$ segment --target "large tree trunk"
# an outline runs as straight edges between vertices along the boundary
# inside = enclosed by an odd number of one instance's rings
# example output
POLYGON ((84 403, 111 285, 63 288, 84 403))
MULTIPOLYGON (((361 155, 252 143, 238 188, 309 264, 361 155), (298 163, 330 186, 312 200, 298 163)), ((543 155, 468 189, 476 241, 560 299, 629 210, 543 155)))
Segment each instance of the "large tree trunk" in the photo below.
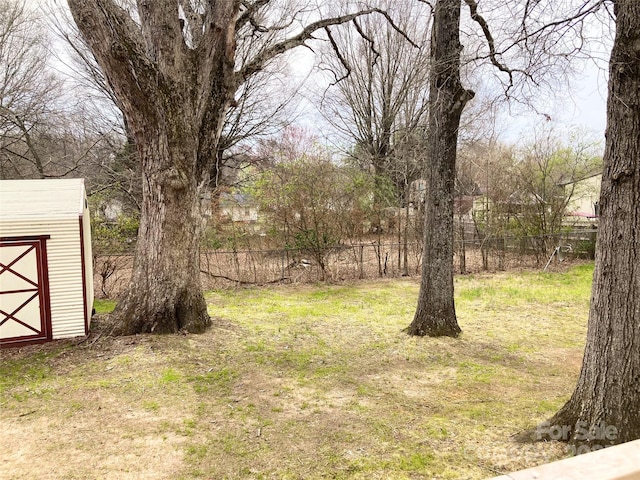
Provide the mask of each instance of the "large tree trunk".
POLYGON ((115 310, 116 333, 129 334, 146 332, 167 333, 183 330, 195 333, 203 332, 210 323, 200 279, 200 255, 199 246, 202 221, 200 199, 202 190, 209 187, 209 174, 212 169, 225 115, 238 84, 234 73, 235 57, 235 28, 239 2, 229 0, 212 3, 206 15, 199 15, 190 26, 192 35, 189 43, 184 38, 185 21, 178 16, 178 3, 143 0, 138 2, 138 18, 134 19, 113 0, 68 0, 69 5, 77 25, 89 45, 113 90, 135 143, 142 166, 143 200, 135 263, 128 291, 115 310))
POLYGON ((166 137, 155 132, 151 137, 137 140, 138 150, 143 163, 143 199, 140 225, 134 267, 130 285, 125 297, 119 302, 114 315, 118 320, 117 334, 130 334, 147 332, 168 333, 184 330, 194 333, 203 332, 210 323, 200 281, 200 238, 202 222, 200 192, 195 175, 180 176, 175 169, 171 168, 173 157, 196 157, 195 141, 160 142, 155 140, 166 137))
POLYGON ((539 427, 535 433, 536 439, 568 440, 575 445, 582 445, 578 452, 640 438, 640 28, 640 3, 636 0, 618 0, 615 5, 617 33, 610 61, 606 143, 600 205, 601 213, 587 339, 582 368, 575 391, 563 408, 548 422, 539 427), (589 429, 600 434, 592 438, 585 434, 589 429))
POLYGON ((461 47, 459 37, 461 0, 440 0, 436 3, 431 45, 432 67, 430 85, 430 106, 428 130, 428 153, 425 175, 427 185, 425 206, 424 243, 421 284, 415 317, 408 329, 408 334, 423 336, 457 336, 461 331, 456 318, 454 303, 453 270, 453 207, 457 140, 461 114, 466 104, 473 96, 473 92, 463 89, 460 80, 460 55, 461 47))

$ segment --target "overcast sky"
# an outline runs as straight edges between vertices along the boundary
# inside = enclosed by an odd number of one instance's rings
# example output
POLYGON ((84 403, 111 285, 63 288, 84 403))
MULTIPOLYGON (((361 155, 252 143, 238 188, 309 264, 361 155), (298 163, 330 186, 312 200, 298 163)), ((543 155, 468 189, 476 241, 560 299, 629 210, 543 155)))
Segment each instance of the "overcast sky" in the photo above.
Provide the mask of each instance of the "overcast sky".
MULTIPOLYGON (((568 81, 569 85, 565 88, 538 113, 531 110, 521 110, 510 114, 506 106, 499 121, 500 138, 503 142, 516 144, 523 139, 531 139, 536 126, 546 121, 544 115, 549 115, 554 125, 561 130, 576 128, 583 129, 597 137, 602 137, 603 143, 606 124, 607 66, 605 61, 601 61, 599 66, 589 60, 576 69, 580 72, 568 81)), ((302 98, 300 109, 304 112, 300 119, 303 126, 312 130, 320 136, 327 133, 327 129, 331 129, 326 122, 311 103, 302 98)), ((289 59, 292 73, 297 79, 303 79, 312 69, 314 62, 313 54, 308 49, 300 48, 293 51, 289 59)), ((314 83, 312 77, 307 85, 314 83)))
POLYGON ((578 125, 584 125, 590 129, 604 134, 606 119, 607 75, 605 71, 592 67, 586 73, 585 77, 574 81, 574 90, 569 90, 565 103, 567 108, 559 116, 563 121, 578 125))
MULTIPOLYGON (((599 67, 592 62, 586 62, 579 68, 580 75, 570 80, 570 86, 542 109, 540 113, 549 114, 555 125, 561 128, 582 127, 603 138, 606 122, 606 100, 607 88, 606 69, 607 47, 603 46, 599 55, 602 59, 599 67)), ((531 110, 525 111, 521 110, 511 116, 505 108, 501 123, 501 140, 510 143, 515 143, 520 139, 527 136, 538 123, 545 122, 544 116, 531 110)), ((289 56, 292 74, 299 80, 308 75, 315 61, 313 54, 309 49, 298 48, 289 56)), ((306 128, 315 129, 320 136, 326 130, 327 124, 311 103, 302 98, 299 110, 306 112, 299 120, 306 128)), ((468 86, 474 90, 474 85, 468 86)), ((62 1, 63 7, 67 3, 62 1)))

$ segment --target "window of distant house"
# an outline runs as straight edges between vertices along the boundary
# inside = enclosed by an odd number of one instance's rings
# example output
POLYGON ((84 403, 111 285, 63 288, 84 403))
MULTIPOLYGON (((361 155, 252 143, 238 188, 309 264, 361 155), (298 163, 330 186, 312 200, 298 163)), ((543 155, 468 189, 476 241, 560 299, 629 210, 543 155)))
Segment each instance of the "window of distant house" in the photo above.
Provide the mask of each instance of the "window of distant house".
POLYGON ((245 208, 244 212, 245 216, 245 217, 249 217, 250 215, 250 210, 249 208, 245 208))

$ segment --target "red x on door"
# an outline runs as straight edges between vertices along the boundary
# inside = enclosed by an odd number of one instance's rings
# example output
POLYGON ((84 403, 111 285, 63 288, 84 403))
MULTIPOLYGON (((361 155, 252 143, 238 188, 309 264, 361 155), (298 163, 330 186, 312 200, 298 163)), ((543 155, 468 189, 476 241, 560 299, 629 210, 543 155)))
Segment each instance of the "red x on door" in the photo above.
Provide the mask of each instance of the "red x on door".
POLYGON ((51 340, 51 321, 49 295, 46 249, 47 235, 42 237, 17 237, 0 239, 0 346, 5 346, 39 342, 51 340))

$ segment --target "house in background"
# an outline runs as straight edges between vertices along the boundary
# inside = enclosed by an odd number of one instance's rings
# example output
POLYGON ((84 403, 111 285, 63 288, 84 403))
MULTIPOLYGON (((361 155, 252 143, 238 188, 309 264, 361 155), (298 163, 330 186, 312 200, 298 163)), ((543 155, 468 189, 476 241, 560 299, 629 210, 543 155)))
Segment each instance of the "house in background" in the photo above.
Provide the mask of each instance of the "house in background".
POLYGON ((253 224, 257 224, 259 217, 259 210, 257 202, 249 195, 237 193, 233 194, 229 193, 221 193, 219 203, 221 216, 230 220, 236 223, 253 224))
POLYGON ((424 203, 426 198, 426 192, 427 184, 425 179, 419 179, 412 181, 410 185, 409 196, 409 200, 411 207, 415 210, 419 210, 424 203))
POLYGON ((476 233, 476 226, 474 220, 474 207, 476 204, 476 199, 480 198, 479 195, 456 195, 454 198, 454 203, 453 207, 454 213, 454 227, 458 235, 464 235, 464 241, 471 241, 475 239, 476 233))
POLYGON ((567 206, 567 210, 565 223, 580 226, 595 226, 597 223, 597 218, 599 214, 599 200, 602 176, 602 172, 598 172, 578 180, 569 182, 562 184, 566 191, 573 188, 573 194, 571 200, 567 206))

